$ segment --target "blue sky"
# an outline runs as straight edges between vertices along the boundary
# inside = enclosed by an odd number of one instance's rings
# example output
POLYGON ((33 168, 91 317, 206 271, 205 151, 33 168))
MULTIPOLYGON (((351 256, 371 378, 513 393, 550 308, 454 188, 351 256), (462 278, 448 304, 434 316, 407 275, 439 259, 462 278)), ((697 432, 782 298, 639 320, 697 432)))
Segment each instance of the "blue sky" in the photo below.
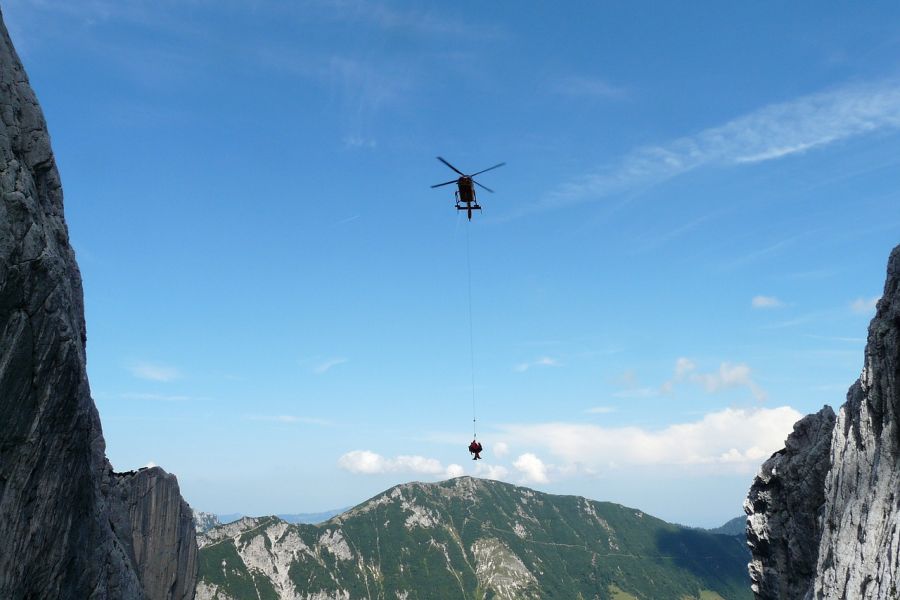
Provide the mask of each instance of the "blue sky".
POLYGON ((900 8, 888 3, 829 7, 814 2, 671 5, 577 2, 563 9, 549 5, 332 1, 294 2, 179 2, 12 0, 3 3, 4 17, 45 111, 65 189, 66 214, 84 279, 88 332, 88 368, 112 463, 121 471, 153 462, 177 474, 187 501, 201 510, 255 514, 317 511, 357 503, 398 482, 472 474, 634 506, 672 521, 713 526, 737 514, 757 465, 781 443, 799 415, 840 403, 861 368, 866 328, 882 288, 887 254, 900 239, 900 8), (504 160, 508 165, 479 178, 498 193, 478 195, 485 209, 469 224, 453 211, 451 188, 428 188, 453 176, 437 154, 470 173, 504 160), (465 258, 467 235, 471 241, 476 403, 486 461, 469 461, 472 413, 465 258))

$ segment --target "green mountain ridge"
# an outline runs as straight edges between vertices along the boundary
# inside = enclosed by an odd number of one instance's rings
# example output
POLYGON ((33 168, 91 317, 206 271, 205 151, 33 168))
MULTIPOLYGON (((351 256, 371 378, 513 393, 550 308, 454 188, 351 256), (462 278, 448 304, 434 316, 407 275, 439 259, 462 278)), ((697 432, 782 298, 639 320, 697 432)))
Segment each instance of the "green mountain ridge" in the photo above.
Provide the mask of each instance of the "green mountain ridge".
POLYGON ((684 600, 690 598, 739 600, 752 598, 746 568, 749 555, 742 540, 670 524, 635 509, 573 496, 552 495, 496 481, 462 477, 437 483, 411 483, 399 485, 319 525, 290 524, 276 517, 248 518, 210 530, 200 537, 200 569, 196 600, 370 599, 609 599, 684 600))
POLYGON ((747 519, 746 515, 741 515, 730 520, 718 527, 705 530, 710 533, 722 535, 738 536, 744 538, 746 533, 747 519))

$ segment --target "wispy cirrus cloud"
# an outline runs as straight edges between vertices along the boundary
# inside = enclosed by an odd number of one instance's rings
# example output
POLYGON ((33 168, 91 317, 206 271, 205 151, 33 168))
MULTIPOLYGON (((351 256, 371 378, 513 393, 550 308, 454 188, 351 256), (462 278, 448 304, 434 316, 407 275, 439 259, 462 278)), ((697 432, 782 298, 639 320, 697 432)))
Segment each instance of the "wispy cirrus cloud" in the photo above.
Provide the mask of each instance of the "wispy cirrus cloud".
POLYGON ((551 91, 561 95, 583 97, 597 99, 611 99, 616 100, 624 98, 627 94, 624 88, 614 85, 602 79, 582 76, 568 76, 555 79, 550 84, 551 91))
POLYGON ((341 220, 336 223, 338 225, 344 225, 352 222, 357 220, 361 218, 361 215, 357 213, 345 218, 341 220))
POLYGON ((563 184, 530 209, 553 208, 587 200, 598 199, 664 180, 704 166, 734 166, 764 162, 795 155, 869 133, 900 128, 900 79, 887 79, 861 84, 852 84, 804 96, 785 102, 771 104, 722 124, 666 143, 641 147, 624 156, 619 162, 607 165, 594 172, 563 184))
POLYGON ((746 387, 758 401, 764 401, 767 397, 766 392, 752 379, 750 367, 743 363, 735 363, 724 362, 720 364, 718 371, 708 372, 698 372, 696 363, 685 357, 680 357, 676 362, 674 377, 662 384, 661 392, 670 392, 676 384, 686 382, 699 385, 711 394, 732 388, 746 387))
POLYGON ((128 369, 136 378, 159 382, 169 382, 178 379, 182 376, 180 370, 174 367, 164 364, 140 361, 130 364, 128 369))
POLYGON ((878 301, 881 299, 881 296, 867 298, 861 297, 856 299, 849 304, 853 313, 866 315, 871 314, 876 310, 878 301))
POLYGON ((349 149, 373 149, 377 147, 377 143, 376 139, 363 137, 359 135, 348 135, 343 140, 344 146, 349 149))
POLYGON ((814 334, 806 334, 805 337, 813 339, 842 342, 855 343, 857 344, 866 342, 866 338, 862 337, 833 336, 825 336, 814 334))
POLYGON ((294 424, 307 424, 312 425, 327 426, 332 424, 330 421, 319 418, 290 415, 245 415, 244 420, 294 424))
POLYGON ((804 234, 799 234, 767 245, 722 263, 721 267, 725 270, 730 270, 746 266, 762 260, 769 260, 776 256, 802 238, 804 234))
POLYGON ((349 359, 342 357, 337 357, 325 360, 315 365, 312 369, 315 374, 323 374, 329 371, 336 366, 347 363, 349 359))
POLYGON ((615 392, 611 394, 613 398, 632 399, 651 398, 659 395, 659 391, 657 388, 647 387, 636 387, 615 392))
POLYGON ((335 20, 357 23, 387 30, 399 30, 406 34, 410 33, 426 36, 464 36, 468 38, 488 39, 506 36, 501 29, 473 23, 471 19, 463 20, 448 14, 439 14, 432 10, 425 10, 418 8, 400 9, 382 2, 363 0, 318 0, 303 6, 306 12, 311 8, 326 9, 320 14, 329 16, 335 20))
POLYGON ((555 358, 547 356, 543 356, 531 361, 522 362, 514 366, 514 370, 518 372, 524 372, 534 368, 543 367, 558 367, 562 365, 559 360, 555 358))
POLYGON ((780 308, 785 306, 784 302, 773 296, 757 295, 752 298, 751 302, 751 306, 756 309, 767 309, 780 308))
POLYGON ((202 399, 196 397, 185 395, 173 395, 150 393, 123 393, 120 398, 127 400, 157 401, 168 402, 181 402, 202 399))

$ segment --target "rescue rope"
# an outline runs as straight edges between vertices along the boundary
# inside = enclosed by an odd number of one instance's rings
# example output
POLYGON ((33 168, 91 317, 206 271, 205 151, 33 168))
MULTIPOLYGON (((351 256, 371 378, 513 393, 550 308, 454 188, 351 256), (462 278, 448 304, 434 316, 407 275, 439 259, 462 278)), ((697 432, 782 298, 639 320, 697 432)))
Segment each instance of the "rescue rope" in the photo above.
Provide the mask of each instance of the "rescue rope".
POLYGON ((471 389, 472 398, 473 430, 473 439, 477 437, 476 414, 475 374, 474 342, 473 329, 472 306, 472 283, 471 270, 470 247, 470 233, 471 223, 466 223, 466 253, 467 263, 468 297, 469 327, 470 349, 471 389))

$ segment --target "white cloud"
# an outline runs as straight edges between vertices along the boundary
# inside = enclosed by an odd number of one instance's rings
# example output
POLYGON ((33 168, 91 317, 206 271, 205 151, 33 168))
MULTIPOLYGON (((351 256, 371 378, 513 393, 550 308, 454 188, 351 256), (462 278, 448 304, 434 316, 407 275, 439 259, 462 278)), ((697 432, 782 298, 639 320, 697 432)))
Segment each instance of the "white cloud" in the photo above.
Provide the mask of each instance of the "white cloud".
POLYGON ((718 372, 702 373, 696 371, 697 367, 695 363, 688 358, 680 357, 676 362, 674 378, 665 382, 661 387, 661 391, 668 393, 672 391, 676 383, 689 382, 700 386, 710 393, 714 393, 733 388, 740 387, 747 387, 758 401, 764 401, 767 397, 766 392, 752 379, 750 367, 744 363, 734 364, 727 362, 721 363, 718 372))
POLYGON ((323 374, 327 372, 334 367, 348 362, 349 359, 341 357, 337 357, 326 360, 318 364, 313 367, 313 371, 317 374, 323 374))
POLYGON ((492 447, 492 452, 495 456, 500 457, 506 456, 509 452, 509 447, 507 443, 500 441, 493 444, 492 447))
POLYGON ((776 297, 772 296, 757 295, 753 297, 751 303, 753 308, 762 309, 779 308, 784 306, 784 303, 776 297))
POLYGON ((701 167, 713 165, 728 166, 773 160, 801 153, 857 136, 900 127, 900 80, 891 79, 862 84, 855 84, 804 96, 782 103, 771 104, 722 124, 663 144, 639 148, 626 155, 618 162, 563 185, 532 209, 550 208, 581 201, 600 198, 664 180, 701 167))
POLYGON ((344 454, 339 458, 338 463, 339 467, 353 473, 376 474, 387 472, 388 468, 386 459, 380 455, 367 450, 355 450, 344 454))
POLYGON ((155 463, 156 462, 151 461, 150 461, 141 468, 151 468, 159 466, 155 463))
POLYGON ((339 458, 338 463, 339 467, 352 473, 363 474, 412 473, 439 476, 455 477, 462 473, 462 467, 453 463, 445 467, 436 459, 415 455, 402 455, 392 458, 388 458, 368 450, 355 450, 346 453, 339 458))
POLYGON ((136 377, 142 379, 160 382, 169 382, 181 377, 180 371, 173 367, 156 363, 142 362, 136 362, 128 367, 130 372, 136 377))
MULTIPOLYGON (((589 424, 564 423, 520 424, 501 426, 503 433, 518 445, 543 449, 561 462, 553 471, 561 473, 573 469, 592 474, 615 465, 619 467, 667 467, 676 466, 684 468, 710 467, 730 472, 751 473, 759 466, 761 460, 782 447, 794 423, 803 416, 792 408, 786 406, 772 409, 725 409, 707 414, 697 421, 675 424, 656 430, 634 427, 605 427, 589 424)), ((517 469, 531 477, 547 477, 550 470, 544 463, 522 454, 514 464, 517 469)))
POLYGON ((520 472, 522 483, 547 483, 549 480, 547 476, 547 466, 534 453, 526 453, 519 456, 513 465, 520 472))
POLYGON ((696 369, 696 364, 688 358, 684 357, 679 357, 676 361, 675 372, 676 378, 682 377, 687 373, 692 371, 696 369))
POLYGON ((610 394, 615 398, 633 399, 642 398, 651 398, 659 395, 659 390, 654 388, 644 387, 642 388, 636 388, 623 390, 610 394))
POLYGON ((853 301, 850 305, 851 310, 855 313, 868 315, 872 313, 876 310, 877 302, 880 300, 881 296, 876 296, 878 297, 866 298, 860 297, 853 301))
POLYGON ((513 369, 518 372, 524 372, 532 368, 539 367, 557 367, 562 365, 556 358, 545 356, 528 362, 525 362, 518 364, 513 369))
POLYGON ((765 400, 765 394, 753 381, 750 376, 750 368, 745 364, 741 364, 721 363, 718 373, 699 373, 692 375, 692 381, 700 384, 709 392, 713 393, 725 389, 742 386, 748 387, 757 399, 761 400, 765 400))
POLYGON ((475 475, 483 478, 495 480, 505 480, 509 474, 509 470, 505 467, 501 465, 486 464, 483 462, 478 462, 475 467, 475 475))
POLYGON ((457 464, 449 464, 446 469, 445 474, 447 478, 454 478, 462 476, 466 473, 465 472, 462 466, 457 464))
POLYGON ((591 407, 584 412, 591 414, 608 414, 616 411, 616 407, 604 406, 597 406, 595 407, 591 407))

